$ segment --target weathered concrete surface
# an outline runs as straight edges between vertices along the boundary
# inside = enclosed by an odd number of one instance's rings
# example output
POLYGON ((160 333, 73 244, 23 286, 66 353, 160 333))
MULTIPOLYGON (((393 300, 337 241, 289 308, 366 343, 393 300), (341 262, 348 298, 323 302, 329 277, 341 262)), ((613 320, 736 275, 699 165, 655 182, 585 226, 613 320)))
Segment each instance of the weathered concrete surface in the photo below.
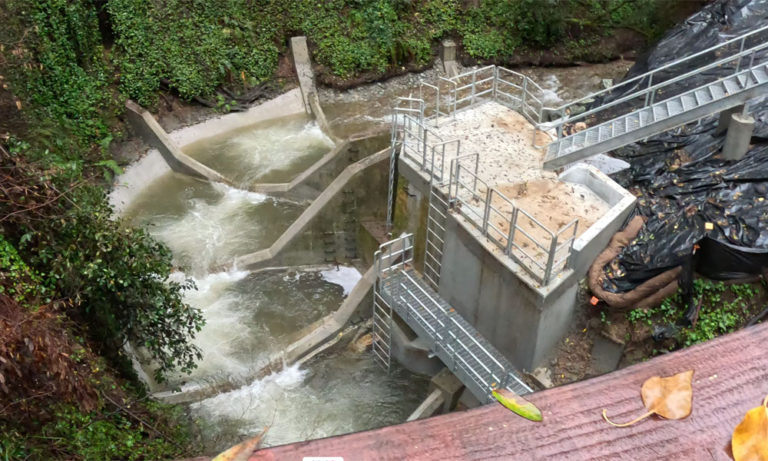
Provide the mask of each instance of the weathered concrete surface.
POLYGON ((497 257, 484 243, 486 239, 479 234, 475 228, 453 214, 449 214, 447 221, 439 294, 518 368, 532 370, 540 362, 568 329, 576 296, 577 284, 572 271, 568 270, 562 275, 562 279, 542 288, 536 288, 532 281, 524 277, 525 272, 507 257, 497 257))
POLYGON ((123 173, 116 178, 113 188, 109 196, 109 201, 116 213, 120 215, 147 186, 162 176, 173 171, 157 149, 151 149, 144 157, 128 166, 123 173))
POLYGON ((233 130, 269 120, 292 116, 304 113, 304 109, 301 92, 297 87, 275 98, 250 108, 244 112, 235 112, 219 116, 194 125, 175 130, 168 135, 178 145, 182 147, 194 142, 228 131, 233 130))
POLYGON ((440 54, 440 58, 443 64, 443 70, 449 78, 459 74, 457 60, 456 62, 457 54, 457 45, 455 41, 448 39, 441 41, 440 54))
POLYGON ((436 414, 439 409, 445 404, 445 397, 443 393, 440 389, 434 389, 416 409, 412 413, 406 420, 408 422, 431 417, 436 414))
POLYGON ((158 150, 172 170, 195 177, 231 184, 229 180, 219 173, 186 155, 168 135, 150 113, 142 108, 137 104, 129 100, 126 104, 126 115, 130 124, 141 138, 151 146, 158 150))
POLYGON ((465 387, 463 383, 447 368, 443 368, 442 370, 433 376, 430 382, 430 389, 440 390, 444 397, 444 404, 441 413, 447 413, 454 410, 459 400, 461 394, 465 387))
POLYGON ((401 321, 394 321, 391 331, 392 348, 391 346, 391 357, 408 370, 414 373, 425 375, 433 375, 440 371, 444 366, 440 359, 434 356, 430 357, 431 353, 428 342, 420 338, 406 325, 401 326, 401 321))
POLYGON ((309 96, 311 94, 316 94, 316 89, 306 37, 304 36, 291 37, 290 46, 292 52, 295 68, 297 73, 306 113, 312 113, 309 96))
MULTIPOLYGON (((454 307, 518 368, 531 370, 544 359, 568 329, 573 317, 578 282, 586 273, 590 264, 620 227, 634 206, 636 198, 594 167, 581 164, 572 167, 560 175, 560 180, 584 185, 610 206, 609 211, 574 241, 571 268, 558 275, 549 285, 543 287, 512 259, 500 253, 498 248, 463 218, 451 213, 447 222, 439 294, 454 307)), ((401 156, 398 164, 400 173, 410 186, 424 194, 429 190, 429 182, 410 160, 401 156)))
POLYGON ((749 148, 755 124, 755 120, 751 115, 736 113, 731 115, 731 120, 729 124, 722 152, 723 158, 727 160, 739 160, 744 157, 749 148))
POLYGON ((301 234, 310 224, 315 217, 319 215, 332 199, 343 190, 347 183, 364 170, 389 158, 389 149, 384 149, 348 166, 289 227, 269 248, 235 258, 234 267, 252 269, 260 267, 269 262, 301 234))
POLYGON ((321 130, 335 142, 339 142, 339 138, 334 135, 320 104, 317 92, 310 56, 307 45, 306 37, 303 36, 291 37, 290 45, 293 57, 295 69, 297 74, 304 104, 305 112, 314 116, 321 130))
POLYGON ((577 238, 573 245, 573 252, 571 257, 570 266, 578 278, 583 277, 596 257, 607 245, 613 235, 619 231, 634 208, 637 198, 595 167, 584 164, 576 164, 559 175, 559 179, 566 182, 581 184, 588 188, 609 205, 609 210, 587 230, 577 238))
POLYGON ((316 91, 309 94, 308 97, 310 105, 311 110, 319 126, 323 132, 335 142, 339 141, 338 137, 334 135, 333 131, 324 113, 320 104, 318 96, 316 91))
POLYGON ((741 104, 722 111, 721 111, 719 115, 718 124, 715 131, 715 135, 719 135, 727 131, 731 120, 731 116, 734 114, 743 113, 746 104, 741 104))

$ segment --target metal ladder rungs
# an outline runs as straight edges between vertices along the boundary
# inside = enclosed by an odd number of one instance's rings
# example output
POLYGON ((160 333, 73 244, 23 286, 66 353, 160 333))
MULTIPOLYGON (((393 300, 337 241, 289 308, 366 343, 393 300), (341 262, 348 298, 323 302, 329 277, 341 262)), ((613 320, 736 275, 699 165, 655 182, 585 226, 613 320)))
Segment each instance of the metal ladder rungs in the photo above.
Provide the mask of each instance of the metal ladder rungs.
POLYGON ((714 89, 713 85, 708 85, 707 84, 706 89, 710 98, 710 100, 706 102, 711 102, 718 98, 715 95, 714 89))

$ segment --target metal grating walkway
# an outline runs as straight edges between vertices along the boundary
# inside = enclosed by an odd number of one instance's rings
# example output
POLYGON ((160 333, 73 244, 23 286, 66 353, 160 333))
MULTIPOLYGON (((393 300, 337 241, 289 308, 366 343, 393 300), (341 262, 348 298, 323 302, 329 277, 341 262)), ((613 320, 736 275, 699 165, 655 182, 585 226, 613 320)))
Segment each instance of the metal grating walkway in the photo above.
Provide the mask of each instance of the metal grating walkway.
POLYGON ((594 155, 606 152, 699 119, 708 115, 733 107, 768 91, 768 65, 762 64, 643 108, 552 142, 548 146, 544 164, 545 169, 554 169, 594 155))
POLYGON ((482 403, 493 401, 491 387, 507 388, 521 395, 533 392, 522 380, 515 368, 472 326, 444 301, 413 269, 407 268, 390 271, 381 277, 379 284, 379 293, 382 299, 412 328, 422 337, 430 341, 431 349, 443 362, 482 403))

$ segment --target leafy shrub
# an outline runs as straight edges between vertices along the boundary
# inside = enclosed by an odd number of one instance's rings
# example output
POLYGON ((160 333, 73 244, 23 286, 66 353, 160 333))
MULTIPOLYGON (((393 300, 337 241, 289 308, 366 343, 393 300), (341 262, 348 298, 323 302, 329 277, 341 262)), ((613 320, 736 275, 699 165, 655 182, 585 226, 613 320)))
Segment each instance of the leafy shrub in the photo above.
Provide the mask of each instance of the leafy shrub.
MULTIPOLYGON (((702 305, 695 326, 681 329, 681 340, 684 346, 688 346, 710 340, 720 335, 731 332, 748 322, 754 298, 758 295, 759 291, 753 284, 736 284, 727 286, 723 283, 705 279, 695 279, 694 284, 694 299, 702 299, 702 305)), ((634 309, 627 313, 628 320, 633 323, 642 322, 650 326, 655 323, 662 324, 668 324, 677 322, 683 314, 686 308, 683 302, 681 294, 677 293, 663 301, 660 306, 650 309, 634 309)))
MULTIPOLYGON (((52 440, 56 451, 76 456, 85 460, 107 460, 111 459, 132 460, 148 460, 173 459, 179 456, 183 450, 179 448, 189 437, 182 426, 163 420, 162 428, 171 432, 166 434, 144 426, 118 412, 113 412, 104 416, 98 413, 86 412, 69 405, 62 405, 56 411, 54 421, 46 425, 41 431, 43 436, 52 440)), ((169 409, 156 405, 150 405, 149 424, 156 425, 155 420, 169 409)))
POLYGON ((16 80, 24 83, 17 86, 40 113, 40 118, 51 118, 66 127, 74 136, 87 142, 103 138, 108 131, 102 112, 109 107, 111 95, 107 88, 109 78, 98 26, 97 11, 91 0, 43 0, 32 2, 9 0, 9 12, 18 23, 16 37, 18 44, 15 53, 9 53, 13 60, 15 72, 19 73, 16 80))
POLYGON ((116 39, 115 44, 119 51, 116 58, 121 77, 121 87, 126 95, 145 105, 153 104, 163 78, 185 98, 211 95, 217 87, 223 84, 254 85, 272 76, 277 64, 278 48, 275 44, 278 18, 270 15, 270 2, 252 2, 245 0, 225 0, 214 2, 195 0, 169 0, 161 3, 148 0, 111 0, 107 6, 116 39))

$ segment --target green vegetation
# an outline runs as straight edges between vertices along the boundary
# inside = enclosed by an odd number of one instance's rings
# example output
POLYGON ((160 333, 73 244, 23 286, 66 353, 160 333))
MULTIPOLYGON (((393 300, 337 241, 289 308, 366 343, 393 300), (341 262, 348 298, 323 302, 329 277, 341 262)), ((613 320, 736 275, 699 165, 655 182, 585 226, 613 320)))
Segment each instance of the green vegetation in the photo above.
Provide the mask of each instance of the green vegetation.
MULTIPOLYGON (((710 340, 720 335, 734 331, 743 326, 756 314, 755 309, 761 307, 759 295, 765 292, 765 287, 752 284, 739 284, 727 285, 722 282, 717 282, 706 279, 696 279, 694 283, 694 299, 701 300, 701 308, 695 326, 681 329, 680 334, 681 345, 688 346, 710 340)), ((635 309, 628 312, 627 317, 630 322, 635 323, 642 322, 649 326, 673 324, 679 320, 686 310, 680 293, 664 300, 660 306, 652 309, 635 309)))

